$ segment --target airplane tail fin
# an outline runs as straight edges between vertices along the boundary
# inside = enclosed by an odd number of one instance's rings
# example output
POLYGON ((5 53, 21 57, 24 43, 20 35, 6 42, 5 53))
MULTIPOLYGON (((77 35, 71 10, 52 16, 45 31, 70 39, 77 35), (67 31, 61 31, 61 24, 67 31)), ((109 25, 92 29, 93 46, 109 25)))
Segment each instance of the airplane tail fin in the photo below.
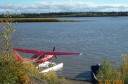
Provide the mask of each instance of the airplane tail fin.
POLYGON ((15 60, 22 61, 23 61, 22 57, 15 51, 13 51, 13 56, 17 59, 15 60))

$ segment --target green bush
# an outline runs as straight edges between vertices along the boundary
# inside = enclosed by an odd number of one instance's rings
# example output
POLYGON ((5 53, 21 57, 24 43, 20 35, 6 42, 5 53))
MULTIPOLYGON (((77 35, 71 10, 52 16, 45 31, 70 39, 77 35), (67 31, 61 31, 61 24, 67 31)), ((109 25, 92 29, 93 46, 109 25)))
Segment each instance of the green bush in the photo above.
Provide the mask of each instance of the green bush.
POLYGON ((47 81, 48 83, 49 84, 69 84, 69 80, 68 82, 67 80, 63 78, 59 78, 56 73, 57 72, 51 71, 45 74, 43 74, 42 79, 47 81))
POLYGON ((121 76, 122 74, 118 68, 113 67, 111 63, 107 60, 106 59, 103 63, 103 64, 99 71, 98 75, 98 79, 102 81, 103 82, 105 82, 107 80, 118 80, 122 79, 121 76))
POLYGON ((3 27, 3 28, 0 29, 1 30, 0 33, 0 39, 1 37, 0 42, 0 84, 22 84, 26 83, 26 84, 30 82, 29 76, 27 75, 28 71, 28 69, 27 71, 25 67, 24 69, 24 64, 16 60, 15 59, 12 55, 12 50, 13 46, 12 39, 12 35, 14 34, 16 26, 15 28, 15 26, 13 27, 11 26, 12 24, 13 19, 10 16, 8 12, 7 13, 6 17, 3 21, 1 18, 1 23, 3 27))
POLYGON ((125 83, 123 84, 128 84, 128 55, 126 54, 124 54, 123 57, 123 63, 119 66, 114 67, 110 61, 106 60, 103 62, 103 64, 98 73, 98 78, 101 82, 102 81, 103 84, 107 81, 108 81, 112 82, 109 84, 112 84, 114 80, 115 82, 117 80, 118 81, 122 80, 121 81, 125 83))
POLYGON ((8 60, 9 61, 5 60, 2 59, 0 67, 0 74, 1 72, 0 77, 0 84, 19 84, 17 83, 21 84, 31 82, 28 80, 30 80, 28 76, 27 75, 27 71, 24 67, 24 64, 15 60, 16 59, 11 59, 15 57, 11 56, 10 56, 9 55, 8 60))

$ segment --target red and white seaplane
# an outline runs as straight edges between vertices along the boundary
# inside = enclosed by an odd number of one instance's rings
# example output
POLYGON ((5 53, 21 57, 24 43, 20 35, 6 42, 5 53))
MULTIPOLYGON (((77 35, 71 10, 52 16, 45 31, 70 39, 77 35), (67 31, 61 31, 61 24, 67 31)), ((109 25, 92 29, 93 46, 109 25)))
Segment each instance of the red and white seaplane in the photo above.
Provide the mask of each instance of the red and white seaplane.
POLYGON ((38 50, 29 49, 25 48, 13 48, 14 52, 13 51, 13 56, 15 56, 16 60, 23 62, 27 62, 25 63, 29 62, 33 62, 39 65, 37 66, 38 68, 42 67, 46 67, 47 65, 47 68, 49 64, 55 64, 55 66, 49 68, 45 70, 44 70, 41 72, 39 73, 44 73, 49 71, 54 70, 56 71, 62 68, 63 67, 63 63, 60 63, 56 65, 55 63, 52 63, 48 61, 51 60, 55 57, 57 56, 55 55, 64 55, 62 56, 69 55, 79 55, 82 53, 72 52, 57 52, 56 53, 55 48, 54 46, 53 51, 38 50), (33 54, 35 55, 30 58, 22 58, 17 52, 17 51, 27 53, 33 54))

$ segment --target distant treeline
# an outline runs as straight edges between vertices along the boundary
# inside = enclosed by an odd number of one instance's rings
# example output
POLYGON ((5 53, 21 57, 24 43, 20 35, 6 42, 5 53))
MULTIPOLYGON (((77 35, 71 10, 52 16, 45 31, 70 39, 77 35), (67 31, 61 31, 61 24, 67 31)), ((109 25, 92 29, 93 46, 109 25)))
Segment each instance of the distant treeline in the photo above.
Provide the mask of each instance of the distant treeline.
MULTIPOLYGON (((52 17, 94 17, 109 16, 128 16, 128 12, 52 12, 48 13, 28 13, 14 14, 9 14, 13 17, 11 18, 37 18, 52 17)), ((5 14, 1 14, 0 17, 1 18, 7 17, 6 16, 5 14)))

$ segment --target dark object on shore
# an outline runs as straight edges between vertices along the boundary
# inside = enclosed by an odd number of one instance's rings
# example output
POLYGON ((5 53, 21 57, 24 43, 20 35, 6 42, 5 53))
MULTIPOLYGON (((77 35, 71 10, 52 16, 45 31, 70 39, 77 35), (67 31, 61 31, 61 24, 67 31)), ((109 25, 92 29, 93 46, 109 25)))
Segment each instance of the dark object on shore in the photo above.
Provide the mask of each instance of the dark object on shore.
POLYGON ((98 64, 96 65, 92 65, 91 68, 91 80, 93 84, 97 84, 99 80, 98 80, 97 76, 99 69, 101 66, 102 65, 98 64))

